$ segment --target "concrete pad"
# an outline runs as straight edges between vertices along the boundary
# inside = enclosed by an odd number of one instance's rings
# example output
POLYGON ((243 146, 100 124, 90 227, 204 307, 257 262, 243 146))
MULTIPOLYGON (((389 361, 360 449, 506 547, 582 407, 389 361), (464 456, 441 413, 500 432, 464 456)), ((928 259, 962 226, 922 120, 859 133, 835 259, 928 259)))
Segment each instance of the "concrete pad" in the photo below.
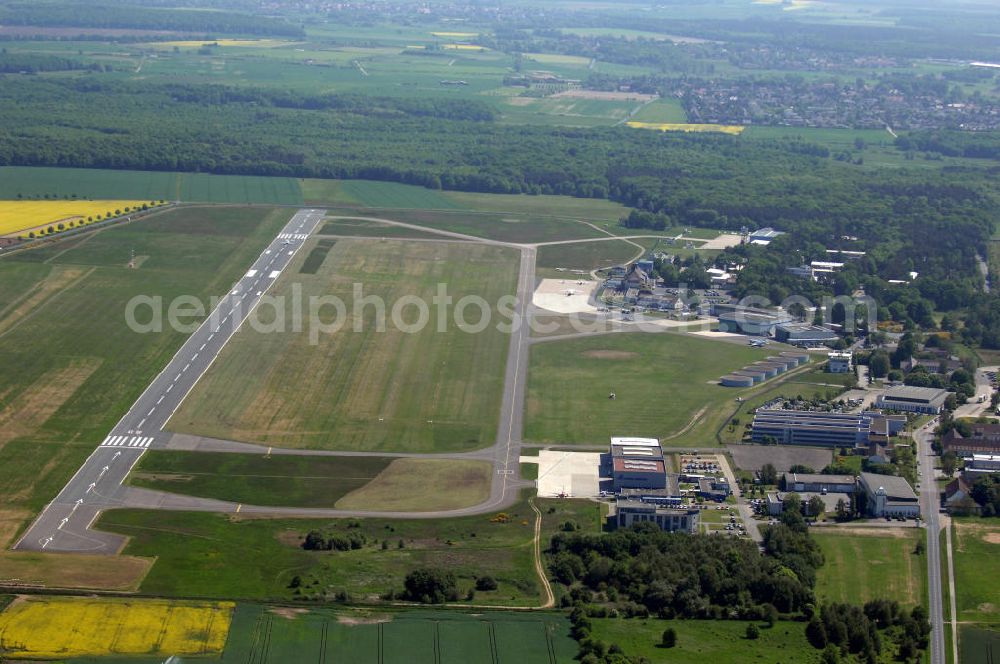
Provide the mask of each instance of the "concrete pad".
MULTIPOLYGON (((731 247, 738 246, 742 240, 741 236, 736 234, 722 234, 710 240, 709 240, 698 246, 699 249, 722 250, 731 247)), ((686 240, 687 238, 682 238, 686 240)))
POLYGON ((601 283, 593 280, 573 279, 543 279, 535 291, 533 297, 533 304, 542 309, 556 313, 597 313, 597 308, 590 303, 591 296, 601 283))
POLYGON ((599 474, 601 454, 585 452, 562 452, 542 450, 537 457, 539 466, 538 481, 538 496, 543 497, 557 497, 563 494, 574 498, 597 497, 600 492, 599 474))
POLYGON ((690 333, 696 335, 713 338, 749 338, 741 334, 708 330, 710 331, 696 331, 690 333))

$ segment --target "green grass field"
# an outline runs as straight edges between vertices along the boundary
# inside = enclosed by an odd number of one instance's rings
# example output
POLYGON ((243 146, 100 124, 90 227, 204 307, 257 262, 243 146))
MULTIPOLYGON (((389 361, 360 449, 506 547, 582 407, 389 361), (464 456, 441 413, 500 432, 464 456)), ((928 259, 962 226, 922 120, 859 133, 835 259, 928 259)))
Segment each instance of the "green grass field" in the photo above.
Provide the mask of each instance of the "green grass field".
POLYGON ((384 218, 440 230, 461 233, 483 238, 516 243, 531 243, 601 237, 607 235, 587 223, 571 219, 548 216, 540 216, 529 213, 498 213, 406 210, 366 210, 356 211, 356 215, 384 218))
POLYGON ((859 604, 878 598, 893 599, 906 606, 925 605, 927 567, 926 556, 913 554, 917 543, 925 537, 924 530, 913 528, 895 528, 886 533, 880 533, 882 529, 840 528, 814 529, 812 535, 823 551, 825 563, 818 571, 816 593, 818 600, 859 604))
POLYGON ((83 198, 112 199, 159 200, 210 203, 301 205, 303 198, 299 185, 294 178, 213 175, 201 173, 185 173, 6 166, 0 168, 0 199, 11 199, 47 196, 61 198, 76 195, 83 198))
POLYGON ((249 504, 308 507, 333 507, 343 496, 364 486, 376 477, 389 465, 392 459, 381 457, 325 457, 274 455, 269 457, 241 454, 150 450, 135 467, 129 479, 130 485, 249 504))
POLYGON ((780 621, 772 628, 760 628, 760 638, 754 641, 746 639, 745 633, 748 623, 744 621, 704 620, 610 619, 593 619, 592 635, 608 644, 617 644, 627 656, 647 658, 649 662, 686 664, 692 662, 711 662, 715 664, 741 664, 757 661, 773 664, 808 664, 820 662, 820 652, 811 647, 805 637, 805 622, 780 621), (659 648, 662 633, 669 626, 677 631, 677 644, 673 649, 659 648))
MULTIPOLYGON (((730 403, 739 392, 710 383, 726 373, 766 356, 765 352, 743 346, 677 334, 628 333, 535 344, 532 348, 525 421, 525 438, 533 442, 567 444, 605 444, 611 435, 632 435, 665 438, 680 431, 709 406, 730 403), (610 391, 616 392, 616 400, 607 399, 610 391)), ((691 445, 691 436, 683 435, 665 442, 671 445, 691 445)))
POLYGON ((331 219, 324 222, 316 233, 323 235, 399 238, 414 239, 441 239, 440 235, 404 227, 400 227, 364 219, 331 219))
POLYGON ((447 209, 458 207, 444 193, 422 187, 397 183, 362 180, 329 180, 305 179, 300 181, 304 198, 310 205, 326 205, 386 208, 447 209))
POLYGON ((460 208, 485 212, 500 212, 529 214, 541 216, 551 216, 570 217, 582 220, 612 222, 617 225, 618 219, 628 214, 630 208, 605 199, 590 199, 551 195, 493 194, 448 191, 442 193, 460 208))
POLYGON ((539 268, 557 268, 578 269, 590 271, 599 268, 626 263, 640 253, 641 249, 628 242, 609 238, 607 241, 564 244, 543 246, 538 249, 536 263, 539 268))
POLYGON ((961 622, 1000 624, 1000 555, 1000 526, 987 519, 969 518, 958 518, 953 520, 953 550, 958 618, 961 622))
POLYGON ((226 292, 290 216, 290 211, 265 209, 191 208, 165 212, 137 223, 104 230, 86 237, 60 242, 0 260, 0 302, 5 303, 0 318, 0 426, 0 529, 18 529, 34 512, 49 502, 180 346, 186 336, 166 328, 163 333, 139 334, 130 330, 125 319, 126 304, 137 295, 162 297, 167 304, 178 295, 192 295, 204 299, 226 292), (140 260, 138 269, 128 269, 127 264, 132 250, 140 260))
MULTIPOLYGON (((492 575, 500 582, 497 591, 477 592, 475 602, 492 605, 537 605, 540 589, 533 565, 533 527, 535 515, 525 501, 505 510, 506 521, 495 520, 493 514, 438 520, 366 519, 289 520, 285 519, 244 519, 233 515, 133 510, 112 510, 101 515, 98 528, 131 536, 124 553, 155 558, 155 563, 141 585, 140 592, 169 597, 227 597, 237 599, 282 600, 314 597, 329 598, 346 591, 356 603, 376 602, 383 592, 400 590, 407 572, 421 566, 447 567, 456 574, 463 595, 483 573, 492 575), (306 533, 315 529, 327 533, 362 533, 368 541, 362 549, 338 552, 309 552, 300 547, 306 533), (303 579, 299 594, 288 586, 293 576, 303 579)), ((544 542, 556 531, 547 529, 543 533, 544 542)))
MULTIPOLYGON (((285 447, 357 450, 440 451, 486 447, 495 438, 508 338, 495 327, 499 319, 479 333, 464 332, 448 317, 439 333, 436 307, 430 307, 439 283, 444 283, 456 303, 465 295, 478 295, 495 307, 500 297, 514 291, 517 265, 513 251, 493 246, 452 243, 416 243, 339 239, 315 274, 301 274, 299 256, 274 286, 273 294, 292 298, 299 287, 304 301, 313 296, 338 296, 345 304, 345 318, 340 331, 324 333, 307 321, 298 333, 293 328, 291 305, 276 319, 272 311, 265 320, 287 321, 284 333, 259 332, 245 324, 168 423, 170 430, 285 447), (427 325, 414 334, 404 330, 416 320, 415 306, 407 306, 394 323, 392 312, 402 297, 419 296, 430 308, 427 325), (375 304, 354 306, 354 283, 363 286, 363 296, 379 296, 385 304, 385 326, 379 332, 375 304)), ((332 305, 322 311, 322 320, 331 324, 336 314, 332 305)), ((478 309, 466 312, 469 322, 479 321, 478 309)))
POLYGON ((656 123, 687 123, 687 116, 680 101, 675 98, 668 98, 655 101, 645 105, 633 116, 629 119, 634 121, 656 123))
POLYGON ((405 458, 393 461, 389 466, 370 482, 358 488, 339 501, 336 506, 342 509, 389 511, 418 511, 449 510, 472 506, 485 502, 489 496, 492 465, 488 462, 466 460, 405 458))

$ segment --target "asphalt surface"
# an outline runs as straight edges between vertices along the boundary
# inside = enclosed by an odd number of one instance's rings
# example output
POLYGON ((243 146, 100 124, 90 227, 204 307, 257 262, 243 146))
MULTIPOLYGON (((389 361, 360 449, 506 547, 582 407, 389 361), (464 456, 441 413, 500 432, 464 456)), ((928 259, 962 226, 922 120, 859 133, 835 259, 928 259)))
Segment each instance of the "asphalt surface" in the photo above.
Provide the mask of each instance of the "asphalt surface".
POLYGON ((929 608, 929 615, 931 626, 930 652, 932 664, 945 664, 945 650, 941 572, 940 529, 940 506, 938 489, 934 477, 934 455, 931 446, 933 432, 938 423, 936 419, 913 434, 918 445, 920 476, 920 490, 921 510, 927 531, 927 549, 929 608))
POLYGON ((90 526, 104 508, 127 506, 127 489, 121 485, 147 448, 164 447, 171 436, 163 431, 164 425, 273 283, 285 268, 325 214, 323 210, 304 210, 297 212, 242 277, 190 337, 58 495, 43 511, 14 547, 18 550, 37 550, 114 554, 122 547, 123 537, 91 530, 90 526))

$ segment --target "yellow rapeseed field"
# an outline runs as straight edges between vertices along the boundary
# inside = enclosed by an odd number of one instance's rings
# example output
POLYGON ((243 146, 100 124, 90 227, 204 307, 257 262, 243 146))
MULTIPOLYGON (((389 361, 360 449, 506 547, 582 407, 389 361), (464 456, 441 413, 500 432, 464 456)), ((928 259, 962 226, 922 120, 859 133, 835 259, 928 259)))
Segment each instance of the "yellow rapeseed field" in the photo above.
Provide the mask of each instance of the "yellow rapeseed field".
POLYGON ((231 602, 171 602, 159 600, 123 600, 68 598, 33 598, 18 599, 0 615, 0 650, 6 657, 18 659, 59 659, 90 656, 125 655, 179 656, 218 653, 224 648, 235 604, 231 602))
POLYGON ((460 50, 467 50, 484 51, 489 50, 485 47, 471 44, 445 44, 441 47, 445 49, 460 50))
POLYGON ((666 123, 651 123, 632 121, 628 121, 627 125, 634 128, 649 129, 664 131, 707 132, 719 132, 734 135, 739 135, 744 131, 745 127, 741 126, 728 125, 706 124, 666 123))
POLYGON ((64 200, 42 201, 22 201, 0 201, 0 236, 14 235, 37 228, 36 234, 45 234, 49 225, 53 225, 55 231, 58 231, 58 223, 64 223, 64 229, 88 223, 88 218, 95 220, 104 219, 109 212, 113 215, 117 209, 123 213, 127 207, 131 211, 146 205, 153 207, 155 203, 148 201, 124 200, 64 200))

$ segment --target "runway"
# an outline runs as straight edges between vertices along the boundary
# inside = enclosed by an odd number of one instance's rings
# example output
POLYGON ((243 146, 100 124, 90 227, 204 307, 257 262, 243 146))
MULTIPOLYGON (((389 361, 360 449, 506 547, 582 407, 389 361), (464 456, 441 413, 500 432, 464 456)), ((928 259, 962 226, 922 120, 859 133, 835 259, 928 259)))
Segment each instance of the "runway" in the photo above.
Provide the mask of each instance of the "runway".
POLYGON ((18 550, 55 551, 108 554, 117 552, 124 543, 120 536, 90 530, 90 526, 103 509, 126 506, 127 489, 121 485, 130 471, 147 449, 166 446, 171 436, 162 430, 168 420, 289 263, 323 218, 326 210, 301 210, 295 214, 242 277, 219 302, 76 473, 55 499, 47 506, 14 547, 18 550))

